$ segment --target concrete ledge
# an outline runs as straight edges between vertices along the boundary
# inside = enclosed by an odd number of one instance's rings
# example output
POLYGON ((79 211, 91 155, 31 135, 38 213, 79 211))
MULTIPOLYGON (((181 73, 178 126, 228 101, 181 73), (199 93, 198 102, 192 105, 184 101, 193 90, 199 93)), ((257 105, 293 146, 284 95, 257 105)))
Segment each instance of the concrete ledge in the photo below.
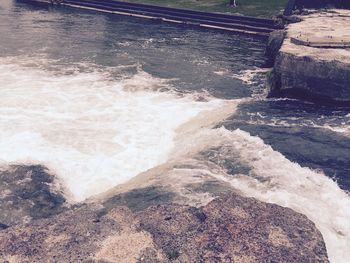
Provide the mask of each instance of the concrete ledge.
POLYGON ((268 83, 270 90, 270 95, 274 96, 291 97, 305 100, 320 104, 334 105, 344 107, 350 107, 350 27, 344 25, 350 25, 350 10, 332 10, 329 12, 321 12, 305 16, 301 16, 302 21, 298 23, 290 24, 287 29, 287 35, 276 58, 273 71, 269 78, 268 83))
POLYGON ((349 39, 345 37, 343 39, 341 38, 334 37, 330 36, 322 38, 320 37, 313 37, 309 38, 306 36, 299 36, 295 37, 291 37, 291 41, 293 44, 319 48, 350 48, 350 37, 349 39))

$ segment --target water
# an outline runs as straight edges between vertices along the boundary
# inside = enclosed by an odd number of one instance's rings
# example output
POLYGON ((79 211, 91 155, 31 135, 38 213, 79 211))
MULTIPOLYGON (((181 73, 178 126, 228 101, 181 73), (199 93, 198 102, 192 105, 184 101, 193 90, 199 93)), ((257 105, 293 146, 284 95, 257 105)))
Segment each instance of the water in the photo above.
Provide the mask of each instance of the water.
MULTIPOLYGON (((324 237, 331 262, 345 262, 350 256, 350 199, 347 192, 350 188, 350 113, 341 110, 317 107, 311 104, 290 100, 267 99, 264 87, 264 44, 261 40, 216 32, 186 28, 140 20, 61 8, 49 10, 7 0, 0 2, 0 148, 0 163, 4 167, 9 164, 43 164, 58 176, 72 203, 105 191, 153 167, 169 161, 207 163, 206 172, 240 190, 246 195, 291 208, 304 214, 315 223, 324 237)), ((187 167, 188 172, 197 172, 187 167)))

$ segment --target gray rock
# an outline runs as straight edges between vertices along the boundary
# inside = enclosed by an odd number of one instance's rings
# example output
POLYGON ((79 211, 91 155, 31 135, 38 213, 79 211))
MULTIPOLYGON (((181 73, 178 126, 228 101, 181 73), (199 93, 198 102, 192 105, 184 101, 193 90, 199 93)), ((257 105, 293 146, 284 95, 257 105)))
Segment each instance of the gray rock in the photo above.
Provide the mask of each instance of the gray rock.
POLYGON ((271 67, 274 65, 276 57, 283 43, 285 36, 285 31, 283 30, 276 30, 272 32, 271 32, 269 37, 267 46, 265 52, 266 57, 267 55, 267 67, 271 67))

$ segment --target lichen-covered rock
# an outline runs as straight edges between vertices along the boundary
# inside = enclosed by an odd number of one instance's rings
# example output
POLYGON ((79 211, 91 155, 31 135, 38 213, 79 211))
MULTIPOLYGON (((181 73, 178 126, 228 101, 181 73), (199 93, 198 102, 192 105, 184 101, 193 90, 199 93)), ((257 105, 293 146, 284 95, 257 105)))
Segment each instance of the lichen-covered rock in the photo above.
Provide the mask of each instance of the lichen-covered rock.
POLYGON ((50 218, 35 220, 26 225, 18 225, 0 231, 0 262, 81 262, 202 262, 328 262, 326 250, 321 234, 306 217, 290 209, 270 204, 263 203, 251 198, 242 197, 236 194, 229 194, 216 199, 203 207, 198 208, 171 203, 153 206, 139 210, 133 212, 125 206, 116 206, 110 210, 100 204, 94 204, 82 205, 73 209, 50 218))

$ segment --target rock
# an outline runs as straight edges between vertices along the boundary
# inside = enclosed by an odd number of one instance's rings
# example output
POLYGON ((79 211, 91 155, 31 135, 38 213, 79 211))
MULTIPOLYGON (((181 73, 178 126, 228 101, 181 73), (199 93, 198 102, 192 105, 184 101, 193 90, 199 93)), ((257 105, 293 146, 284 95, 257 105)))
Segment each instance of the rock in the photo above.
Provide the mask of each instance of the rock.
POLYGON ((268 86, 271 92, 271 96, 291 97, 310 101, 321 104, 343 106, 350 107, 350 50, 343 48, 321 48, 299 45, 292 42, 291 39, 301 36, 308 41, 327 39, 333 43, 338 37, 340 41, 346 41, 341 38, 350 37, 350 32, 349 28, 342 25, 350 23, 350 11, 343 10, 329 13, 318 13, 302 17, 303 21, 299 23, 288 25, 288 34, 277 56, 272 74, 268 77, 268 86))
MULTIPOLYGON (((49 219, 34 220, 30 224, 15 226, 7 229, 0 232, 0 262, 8 260, 14 262, 75 262, 102 257, 109 259, 111 256, 104 250, 109 247, 113 242, 112 237, 121 238, 128 244, 127 237, 122 235, 125 233, 134 233, 130 229, 133 222, 129 210, 121 208, 110 212, 108 215, 100 215, 99 206, 85 206, 63 213, 49 219)), ((117 240, 114 240, 116 244, 118 244, 117 240)), ((115 256, 116 260, 119 257, 115 256)))
POLYGON ((122 205, 126 206, 133 211, 138 211, 143 210, 148 207, 154 205, 168 203, 172 200, 175 195, 174 193, 167 191, 161 187, 152 186, 148 187, 136 189, 133 189, 127 192, 112 196, 103 202, 104 207, 108 209, 122 205))
POLYGON ((252 198, 247 198, 231 193, 218 198, 204 206, 198 208, 190 206, 171 203, 143 208, 134 212, 124 206, 118 206, 108 209, 100 204, 85 204, 50 218, 34 220, 30 224, 13 226, 0 232, 0 261, 19 262, 76 262, 80 261, 89 262, 247 262, 328 262, 326 249, 321 235, 313 223, 304 216, 290 209, 271 204, 262 203, 252 198))
POLYGON ((288 16, 284 16, 283 19, 284 22, 289 24, 292 23, 297 23, 302 21, 302 18, 301 20, 300 16, 295 15, 292 15, 288 16))
POLYGON ((29 222, 33 219, 44 218, 57 214, 67 209, 66 201, 62 193, 56 190, 54 179, 43 166, 37 165, 28 166, 22 165, 12 165, 1 171, 0 172, 0 222, 4 225, 8 226, 18 224, 29 222))
POLYGON ((0 223, 0 230, 8 228, 10 226, 0 223))
POLYGON ((262 203, 251 198, 247 198, 234 194, 230 194, 212 201, 207 205, 198 209, 190 207, 175 205, 153 207, 138 215, 141 228, 151 233, 155 243, 164 251, 169 260, 175 260, 179 262, 328 262, 326 250, 321 235, 312 222, 302 215, 296 213, 292 210, 275 205, 262 203))
POLYGON ((276 30, 272 32, 271 32, 269 37, 267 46, 265 52, 266 57, 267 55, 267 67, 271 67, 274 65, 275 61, 275 59, 283 43, 283 41, 285 37, 285 31, 283 30, 276 30))

